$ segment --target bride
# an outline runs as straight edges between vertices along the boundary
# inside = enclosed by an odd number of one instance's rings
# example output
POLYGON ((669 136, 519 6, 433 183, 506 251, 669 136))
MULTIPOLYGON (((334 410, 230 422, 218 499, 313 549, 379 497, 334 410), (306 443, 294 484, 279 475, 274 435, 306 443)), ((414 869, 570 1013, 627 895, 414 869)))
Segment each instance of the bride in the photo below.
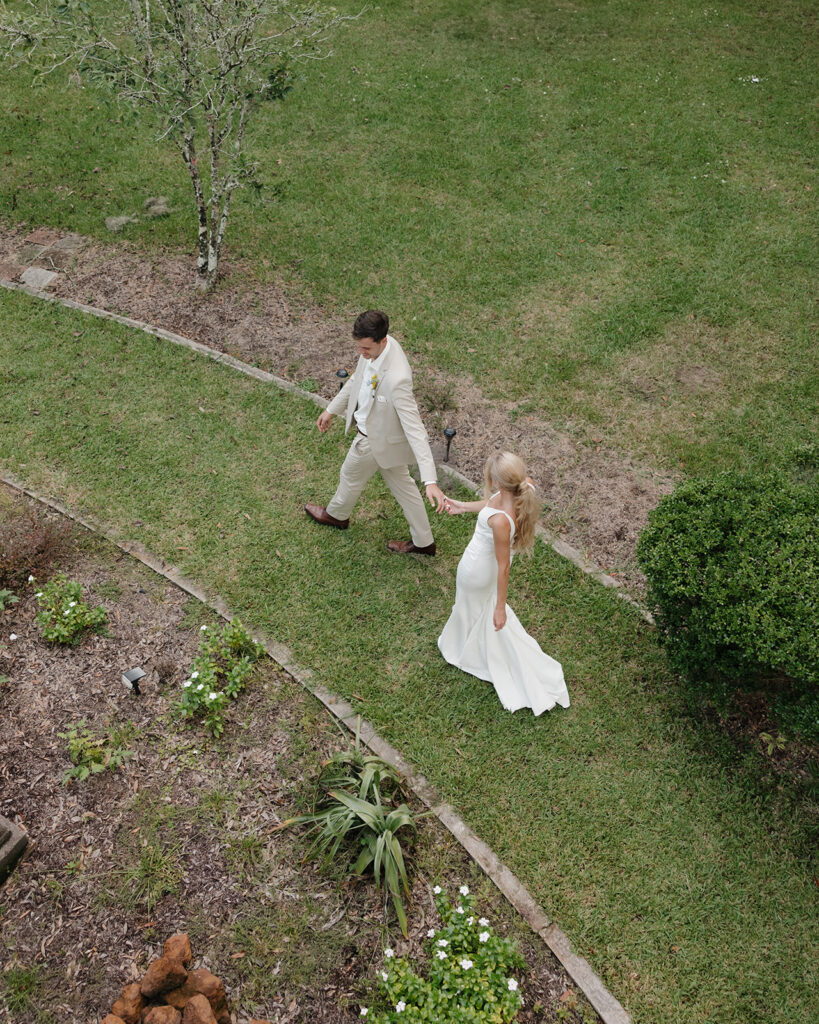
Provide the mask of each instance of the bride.
POLYGON ((492 683, 504 708, 512 712, 529 706, 536 716, 558 704, 568 708, 569 698, 560 664, 542 651, 538 644, 525 630, 512 609, 506 603, 509 572, 514 552, 531 552, 539 509, 539 501, 523 460, 508 451, 491 455, 485 464, 485 501, 464 502, 446 497, 444 508, 450 514, 478 512, 475 531, 457 567, 455 603, 450 616, 438 640, 439 649, 447 661, 466 672, 492 683))

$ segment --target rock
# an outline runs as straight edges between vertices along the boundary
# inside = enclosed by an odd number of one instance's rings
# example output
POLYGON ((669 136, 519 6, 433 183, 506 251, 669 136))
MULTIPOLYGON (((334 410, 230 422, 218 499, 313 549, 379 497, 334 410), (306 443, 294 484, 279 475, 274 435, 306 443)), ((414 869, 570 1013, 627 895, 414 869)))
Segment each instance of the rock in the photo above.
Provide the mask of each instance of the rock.
POLYGON ((185 982, 180 988, 166 993, 164 997, 165 1002, 179 1009, 184 1009, 193 997, 200 994, 207 998, 217 1019, 220 1024, 228 1024, 230 1018, 227 1008, 227 1000, 225 988, 221 980, 205 968, 200 968, 189 973, 185 982))
POLYGON ((43 253, 47 251, 47 247, 37 244, 32 243, 24 244, 16 253, 16 257, 21 263, 28 264, 40 257, 43 253))
POLYGON ((138 1024, 145 1001, 141 993, 139 983, 132 983, 123 987, 120 998, 115 1002, 112 1008, 112 1014, 119 1017, 127 1024, 138 1024))
POLYGON ((154 218, 168 215, 170 212, 168 205, 169 200, 165 195, 146 199, 144 205, 144 209, 147 216, 154 218))
POLYGON ((85 240, 82 235, 71 233, 60 238, 50 246, 51 250, 63 252, 74 252, 85 246, 85 240))
POLYGON ((145 998, 150 999, 179 987, 187 978, 187 971, 179 961, 163 956, 152 962, 149 966, 140 984, 140 991, 145 998))
POLYGON ((182 1024, 216 1024, 216 1020, 210 1003, 206 997, 200 993, 192 997, 186 1005, 182 1017, 182 1024))
POLYGON ((271 1024, 271 1022, 265 1019, 251 1019, 249 1024, 271 1024))
POLYGON ((143 1011, 142 1024, 180 1024, 182 1017, 180 1011, 173 1007, 165 1005, 166 1006, 155 1006, 143 1011))
POLYGON ((15 823, 4 817, 0 816, 0 882, 8 875, 25 850, 28 842, 28 836, 15 823))
POLYGON ((25 243, 36 244, 46 246, 51 245, 61 238, 60 231, 46 227, 40 227, 23 239, 25 243))
POLYGON ((133 223, 138 223, 137 218, 131 215, 124 215, 120 216, 111 216, 105 218, 105 225, 108 230, 112 232, 120 232, 127 225, 133 223))
POLYGON ((192 951, 189 936, 185 933, 178 933, 173 935, 164 943, 163 952, 164 956, 178 961, 183 964, 188 965, 192 959, 192 951))
POLYGON ((125 1024, 122 1018, 112 1013, 108 1013, 102 1020, 101 1024, 125 1024))
POLYGON ((35 289, 40 290, 45 288, 51 284, 58 275, 53 271, 48 270, 38 267, 28 267, 20 276, 20 280, 24 283, 35 289))

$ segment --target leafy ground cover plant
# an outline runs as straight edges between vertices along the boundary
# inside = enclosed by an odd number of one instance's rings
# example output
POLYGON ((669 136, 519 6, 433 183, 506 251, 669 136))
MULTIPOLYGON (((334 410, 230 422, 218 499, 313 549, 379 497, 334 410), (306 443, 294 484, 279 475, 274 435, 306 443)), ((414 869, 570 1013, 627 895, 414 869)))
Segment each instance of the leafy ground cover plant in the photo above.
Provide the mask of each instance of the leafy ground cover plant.
POLYGON ((89 631, 104 633, 108 615, 101 606, 92 609, 83 598, 82 589, 79 583, 69 580, 64 573, 58 573, 43 589, 36 594, 40 610, 35 618, 44 640, 73 646, 79 643, 85 633, 89 631))
POLYGON ((64 733, 58 733, 59 737, 66 740, 73 766, 64 776, 62 783, 66 784, 73 780, 83 781, 91 775, 110 769, 119 768, 133 753, 127 748, 126 733, 120 729, 114 730, 110 736, 97 736, 87 727, 87 723, 85 719, 78 723, 69 725, 64 733))
POLYGON ((226 711, 231 700, 237 698, 252 673, 254 664, 264 652, 262 647, 254 641, 238 619, 234 619, 219 631, 207 625, 200 626, 203 636, 199 651, 194 661, 190 675, 182 684, 183 693, 178 708, 184 718, 202 717, 206 728, 216 737, 224 731, 226 711))
POLYGON ((18 603, 19 599, 10 589, 0 589, 0 611, 3 611, 12 605, 18 603))
POLYGON ((662 642, 674 667, 690 682, 718 700, 725 700, 732 689, 751 690, 774 683, 778 701, 813 708, 811 713, 801 715, 802 732, 819 736, 819 639, 815 627, 819 603, 819 488, 789 482, 772 474, 754 477, 731 472, 682 484, 653 511, 638 544, 638 558, 649 584, 648 598, 654 610, 662 642))
POLYGON ((361 875, 371 868, 377 888, 388 889, 403 934, 407 935, 407 920, 404 902, 410 893, 404 853, 398 833, 405 829, 415 830, 417 820, 405 802, 397 803, 403 794, 398 776, 394 769, 379 757, 362 753, 358 733, 354 748, 337 753, 324 764, 317 780, 312 813, 288 819, 279 828, 309 824, 308 833, 314 836, 306 856, 318 858, 325 866, 341 855, 351 873, 361 875))
POLYGON ((407 958, 396 958, 392 949, 385 949, 385 964, 379 975, 380 1000, 387 1004, 384 1009, 362 1007, 360 1015, 378 1024, 410 1023, 425 1024, 506 1024, 514 1020, 523 1003, 516 974, 527 967, 514 942, 497 935, 485 917, 477 917, 468 887, 461 885, 457 902, 452 902, 439 885, 433 888, 436 906, 441 918, 441 927, 428 929, 426 948, 428 963, 421 974, 407 958))

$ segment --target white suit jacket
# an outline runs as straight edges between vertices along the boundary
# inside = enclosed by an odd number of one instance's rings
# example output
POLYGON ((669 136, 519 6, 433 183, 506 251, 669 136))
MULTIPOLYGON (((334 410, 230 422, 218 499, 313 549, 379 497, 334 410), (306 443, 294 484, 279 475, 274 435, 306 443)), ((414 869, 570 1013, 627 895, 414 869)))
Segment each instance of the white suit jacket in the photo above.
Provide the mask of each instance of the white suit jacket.
MULTIPOLYGON (((412 373, 406 356, 398 342, 389 336, 389 349, 379 371, 372 406, 367 417, 367 434, 373 456, 380 467, 388 468, 417 462, 423 482, 437 481, 437 474, 426 430, 421 419, 412 391, 412 373)), ((334 415, 346 415, 345 433, 350 430, 367 361, 364 357, 360 357, 354 374, 328 405, 327 410, 334 415)))

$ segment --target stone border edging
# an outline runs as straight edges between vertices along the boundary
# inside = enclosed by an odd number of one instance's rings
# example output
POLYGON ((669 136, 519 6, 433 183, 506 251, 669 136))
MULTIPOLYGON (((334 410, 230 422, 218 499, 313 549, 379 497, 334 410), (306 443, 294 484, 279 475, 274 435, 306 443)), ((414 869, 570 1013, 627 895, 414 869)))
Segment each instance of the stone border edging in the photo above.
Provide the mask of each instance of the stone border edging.
MULTIPOLYGON (((313 673, 296 662, 291 651, 284 645, 252 633, 253 639, 260 643, 273 660, 325 706, 327 710, 354 734, 358 731, 361 738, 374 753, 389 763, 402 775, 413 792, 431 811, 494 883, 498 889, 554 954, 572 980, 583 993, 605 1024, 632 1024, 630 1015, 604 985, 586 959, 572 952, 569 939, 548 917, 519 879, 472 830, 414 767, 344 700, 322 685, 313 681, 313 673)), ((71 511, 60 503, 35 492, 0 468, 0 481, 12 489, 60 513, 93 533, 98 534, 157 573, 228 621, 233 620, 233 614, 221 596, 209 597, 205 590, 163 559, 138 542, 118 539, 114 531, 71 511)))
MULTIPOLYGON (((101 318, 111 320, 182 346, 263 382, 272 383, 277 387, 310 401, 323 409, 329 402, 320 396, 304 390, 292 382, 186 337, 148 323, 65 298, 56 296, 24 284, 19 284, 0 277, 0 287, 26 294, 101 318)), ((613 590, 617 597, 632 605, 648 623, 654 624, 653 616, 639 601, 622 589, 622 584, 562 538, 538 524, 535 533, 555 551, 602 585, 613 590)), ((438 471, 457 481, 476 494, 481 493, 479 485, 446 463, 436 463, 438 471)))

